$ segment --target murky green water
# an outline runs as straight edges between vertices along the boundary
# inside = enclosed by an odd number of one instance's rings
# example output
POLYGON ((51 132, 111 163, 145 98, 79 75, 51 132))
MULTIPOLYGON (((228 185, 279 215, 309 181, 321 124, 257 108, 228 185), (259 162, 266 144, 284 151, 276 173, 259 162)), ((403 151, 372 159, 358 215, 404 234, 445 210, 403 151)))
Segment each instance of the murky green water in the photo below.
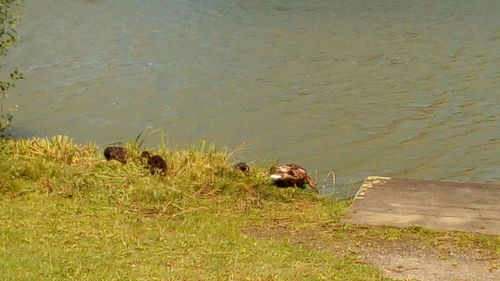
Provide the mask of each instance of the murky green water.
POLYGON ((147 127, 165 130, 171 144, 181 147, 195 143, 202 139, 234 147, 244 143, 247 150, 239 157, 249 160, 265 159, 299 163, 321 175, 332 169, 336 171, 338 184, 356 182, 369 175, 479 181, 500 181, 500 1, 386 0, 312 0, 269 1, 189 0, 26 0, 24 20, 20 26, 21 41, 4 60, 4 70, 19 66, 27 77, 11 93, 10 102, 20 105, 13 125, 19 135, 40 135, 68 134, 80 141, 92 140, 102 145, 121 140, 130 140, 147 127))

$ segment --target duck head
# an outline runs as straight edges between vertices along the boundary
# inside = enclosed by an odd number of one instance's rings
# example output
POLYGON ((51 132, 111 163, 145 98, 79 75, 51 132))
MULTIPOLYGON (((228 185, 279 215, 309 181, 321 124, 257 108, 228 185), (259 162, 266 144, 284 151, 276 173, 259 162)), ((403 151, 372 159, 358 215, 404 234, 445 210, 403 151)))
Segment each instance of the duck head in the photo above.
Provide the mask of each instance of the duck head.
POLYGON ((234 166, 235 168, 240 170, 245 173, 248 173, 250 171, 250 167, 245 163, 244 162, 240 162, 238 163, 234 166))

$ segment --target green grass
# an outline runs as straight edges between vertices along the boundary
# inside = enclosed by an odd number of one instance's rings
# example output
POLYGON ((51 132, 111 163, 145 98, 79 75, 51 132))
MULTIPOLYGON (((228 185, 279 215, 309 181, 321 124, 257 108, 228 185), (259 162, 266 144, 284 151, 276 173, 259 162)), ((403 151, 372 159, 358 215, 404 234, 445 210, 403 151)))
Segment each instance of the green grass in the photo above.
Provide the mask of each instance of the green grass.
POLYGON ((241 214, 227 214, 224 207, 215 207, 173 219, 162 217, 147 217, 112 206, 96 206, 86 200, 68 204, 67 199, 50 199, 34 204, 2 205, 2 220, 8 216, 9 223, 2 224, 2 248, 0 256, 2 261, 0 279, 5 280, 61 280, 65 279, 88 280, 278 280, 320 280, 324 277, 329 280, 381 280, 376 270, 347 259, 338 259, 324 253, 312 251, 280 241, 259 240, 242 234, 240 230, 244 225, 241 214), (345 279, 352 275, 354 279, 345 279))
MULTIPOLYGON (((361 262, 353 255, 340 255, 296 242, 292 236, 303 231, 320 232, 326 229, 334 232, 334 238, 347 247, 370 236, 390 240, 409 238, 425 241, 439 240, 445 234, 418 228, 363 228, 343 223, 339 220, 349 203, 321 199, 307 190, 274 188, 268 178, 268 167, 253 167, 249 176, 233 169, 228 159, 232 152, 218 150, 203 143, 189 150, 173 151, 164 143, 153 151, 167 158, 169 169, 166 176, 152 176, 140 160, 140 150, 136 144, 126 144, 130 157, 127 164, 105 161, 101 155, 102 149, 90 144, 79 145, 63 135, 46 139, 0 140, 0 280, 385 280, 380 271, 361 262), (248 229, 254 227, 280 232, 267 238, 250 234, 248 229)), ((450 241, 465 248, 475 244, 498 252, 498 238, 463 234, 452 234, 450 241)))
POLYGON ((324 203, 308 191, 293 189, 277 189, 270 185, 266 167, 253 167, 250 176, 234 170, 228 159, 231 151, 221 151, 204 144, 187 151, 172 151, 164 144, 154 151, 167 159, 169 170, 166 176, 151 176, 140 160, 138 147, 133 144, 126 145, 130 155, 129 163, 106 162, 101 155, 101 149, 91 145, 77 145, 69 137, 58 136, 48 139, 0 140, 0 280, 384 280, 379 271, 350 257, 336 257, 331 254, 299 246, 286 239, 259 239, 244 233, 249 223, 263 222, 269 218, 289 215, 307 220, 315 216, 332 217, 345 208, 344 204, 330 209, 332 203, 324 203), (311 206, 306 212, 298 210, 298 206, 311 206))

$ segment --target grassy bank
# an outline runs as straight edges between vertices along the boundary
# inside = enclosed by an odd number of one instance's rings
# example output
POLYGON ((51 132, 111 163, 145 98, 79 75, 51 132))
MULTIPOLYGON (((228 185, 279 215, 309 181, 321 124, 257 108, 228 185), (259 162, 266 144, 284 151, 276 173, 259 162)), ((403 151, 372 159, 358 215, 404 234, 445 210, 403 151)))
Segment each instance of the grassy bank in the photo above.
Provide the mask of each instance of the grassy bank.
POLYGON ((268 167, 253 167, 249 175, 233 169, 228 159, 231 152, 218 150, 204 144, 187 151, 172 151, 165 144, 153 150, 167 159, 169 170, 165 176, 151 175, 139 158, 140 150, 135 144, 125 145, 130 154, 127 164, 104 160, 101 149, 91 144, 79 145, 63 135, 47 139, 0 140, 0 280, 386 280, 379 270, 362 262, 353 247, 371 239, 416 241, 422 245, 465 248, 478 247, 495 255, 499 254, 498 237, 431 231, 419 228, 400 229, 359 227, 343 223, 339 220, 348 203, 321 199, 306 190, 274 188, 268 178, 268 167), (336 248, 326 247, 320 241, 327 241, 336 248))

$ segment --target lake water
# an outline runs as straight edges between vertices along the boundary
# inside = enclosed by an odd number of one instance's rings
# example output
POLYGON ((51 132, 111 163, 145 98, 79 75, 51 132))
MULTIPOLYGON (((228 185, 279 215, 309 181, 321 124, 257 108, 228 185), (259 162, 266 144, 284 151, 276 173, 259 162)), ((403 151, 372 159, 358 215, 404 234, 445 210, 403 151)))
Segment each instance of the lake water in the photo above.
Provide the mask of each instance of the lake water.
MULTIPOLYGON (((321 180, 332 168, 337 176, 337 186, 332 192, 351 195, 358 185, 348 185, 371 175, 469 181, 500 181, 500 1, 383 0, 291 0, 287 1, 207 0, 25 0, 23 20, 19 26, 20 41, 2 61, 3 72, 19 67, 27 76, 10 92, 9 103, 20 105, 13 124, 13 133, 22 136, 70 135, 78 141, 93 141, 100 145, 132 140, 142 131, 163 130, 172 146, 181 148, 197 143, 202 139, 232 148, 244 144, 245 149, 234 160, 300 163, 321 180)), ((147 135, 148 144, 155 145, 160 139, 159 134, 147 135)))

